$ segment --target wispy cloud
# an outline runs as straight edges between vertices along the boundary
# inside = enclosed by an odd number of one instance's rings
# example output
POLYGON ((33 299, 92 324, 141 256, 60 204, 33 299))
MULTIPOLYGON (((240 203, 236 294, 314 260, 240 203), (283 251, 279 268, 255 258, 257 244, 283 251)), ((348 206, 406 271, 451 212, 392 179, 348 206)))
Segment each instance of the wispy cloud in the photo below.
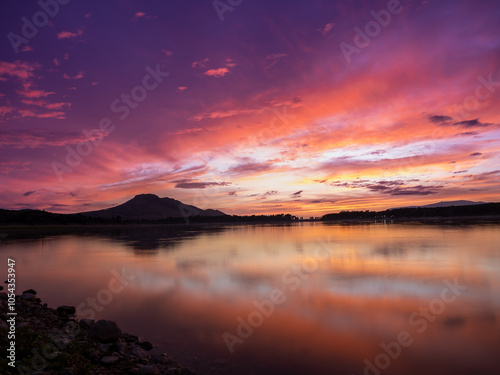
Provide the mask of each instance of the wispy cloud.
POLYGON ((22 96, 28 98, 40 98, 47 97, 47 96, 55 94, 54 92, 48 92, 43 90, 29 89, 25 89, 23 90, 17 90, 17 93, 22 96))
POLYGON ((332 29, 336 25, 333 22, 331 23, 327 23, 321 31, 323 36, 324 36, 332 29))
POLYGON ((57 38, 60 39, 70 39, 75 38, 83 34, 83 30, 77 30, 76 32, 62 31, 57 34, 57 38))
POLYGON ((180 180, 172 181, 177 184, 174 186, 175 188, 186 189, 203 189, 212 187, 217 186, 228 186, 232 184, 229 182, 204 182, 194 181, 187 179, 182 179, 184 180, 180 180))
POLYGON ((210 76, 217 78, 223 77, 228 74, 229 74, 230 70, 226 67, 221 67, 223 68, 212 69, 208 70, 202 74, 210 76))
POLYGON ((0 80, 6 80, 9 78, 15 78, 21 80, 28 80, 34 77, 34 71, 40 68, 40 64, 36 63, 27 62, 25 61, 17 60, 11 63, 4 61, 0 61, 0 80))
POLYGON ((71 80, 75 80, 82 79, 84 77, 84 73, 83 71, 79 71, 75 76, 71 76, 65 73, 63 74, 63 78, 71 80))
POLYGON ((477 118, 475 119, 462 121, 453 123, 453 125, 458 126, 464 127, 465 128, 484 127, 486 127, 494 125, 493 123, 484 123, 478 120, 480 119, 477 118))

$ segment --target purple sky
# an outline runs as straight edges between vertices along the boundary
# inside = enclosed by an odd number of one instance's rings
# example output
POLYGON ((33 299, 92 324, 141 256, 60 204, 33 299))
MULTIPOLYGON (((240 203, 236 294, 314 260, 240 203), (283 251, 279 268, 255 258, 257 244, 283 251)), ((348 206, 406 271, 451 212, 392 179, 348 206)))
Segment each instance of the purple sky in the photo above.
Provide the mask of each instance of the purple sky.
POLYGON ((286 212, 303 216, 316 216, 345 209, 376 209, 460 199, 499 201, 500 165, 500 3, 493 1, 231 1, 88 1, 70 1, 65 4, 48 0, 45 8, 35 1, 7 2, 2 11, 0 55, 0 207, 9 209, 36 208, 59 212, 76 212, 110 207, 143 192, 167 196, 204 208, 218 208, 229 214, 271 213, 286 212))

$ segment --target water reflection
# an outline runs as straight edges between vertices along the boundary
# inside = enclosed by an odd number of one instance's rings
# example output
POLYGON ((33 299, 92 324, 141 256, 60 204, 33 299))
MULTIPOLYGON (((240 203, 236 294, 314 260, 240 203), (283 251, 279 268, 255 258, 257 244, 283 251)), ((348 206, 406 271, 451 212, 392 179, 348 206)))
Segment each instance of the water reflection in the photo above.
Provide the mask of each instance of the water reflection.
POLYGON ((387 374, 498 374, 500 341, 500 255, 498 249, 500 231, 498 226, 474 226, 462 227, 389 225, 337 226, 315 223, 303 225, 231 226, 192 227, 188 226, 119 228, 81 233, 45 233, 30 241, 18 241, 10 236, 0 244, 2 257, 13 256, 17 259, 19 289, 35 288, 50 305, 81 304, 107 286, 115 270, 127 277, 127 286, 107 304, 101 304, 95 316, 115 319, 127 330, 140 333, 180 360, 204 373, 247 374, 294 374, 317 373, 374 374, 384 366, 382 344, 388 346, 397 341, 401 332, 407 332, 411 345, 403 347, 382 373, 387 374), (442 302, 442 294, 449 283, 466 286, 452 302, 442 302), (264 303, 271 311, 252 327, 249 323, 264 303), (226 331, 238 338, 231 355, 223 335, 226 331), (248 323, 253 333, 243 338, 237 332, 242 320, 248 323), (273 291, 282 291, 283 302, 270 304, 273 291))

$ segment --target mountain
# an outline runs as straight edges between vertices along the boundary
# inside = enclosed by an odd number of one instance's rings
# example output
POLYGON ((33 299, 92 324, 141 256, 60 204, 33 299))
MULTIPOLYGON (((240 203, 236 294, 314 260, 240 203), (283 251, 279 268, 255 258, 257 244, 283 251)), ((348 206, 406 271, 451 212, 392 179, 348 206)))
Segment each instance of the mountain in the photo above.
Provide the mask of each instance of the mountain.
POLYGON ((431 208, 438 207, 462 206, 477 205, 484 204, 486 203, 481 201, 477 202, 464 200, 458 200, 456 201, 450 201, 446 202, 444 201, 432 204, 421 206, 423 207, 427 207, 431 208))
POLYGON ((161 198, 153 194, 141 194, 122 204, 114 207, 97 211, 83 212, 82 214, 88 216, 102 218, 120 217, 127 220, 139 220, 144 219, 151 220, 162 219, 170 217, 207 216, 225 216, 226 214, 218 210, 208 209, 204 210, 194 206, 185 204, 177 200, 167 197, 161 198))
POLYGON ((442 207, 461 206, 465 206, 476 205, 485 204, 485 202, 479 201, 481 202, 477 202, 465 200, 459 200, 455 201, 446 201, 448 202, 443 201, 436 203, 426 205, 418 206, 414 206, 402 207, 405 208, 414 208, 418 207, 427 208, 438 208, 442 207))

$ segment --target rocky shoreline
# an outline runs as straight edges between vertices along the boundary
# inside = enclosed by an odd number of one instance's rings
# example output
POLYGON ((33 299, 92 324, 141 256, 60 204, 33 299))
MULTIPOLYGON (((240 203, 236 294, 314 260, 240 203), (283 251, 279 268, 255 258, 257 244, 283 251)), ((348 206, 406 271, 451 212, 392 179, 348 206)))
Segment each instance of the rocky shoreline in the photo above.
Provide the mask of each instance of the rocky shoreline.
POLYGON ((8 294, 0 291, 0 346, 6 348, 0 359, 0 374, 30 374, 37 375, 60 374, 70 375, 101 374, 158 375, 195 375, 193 371, 183 368, 165 354, 147 354, 154 347, 150 342, 141 340, 138 336, 122 332, 115 322, 107 320, 94 321, 89 319, 76 320, 74 306, 61 306, 55 309, 49 307, 36 297, 37 291, 30 289, 15 297, 15 316, 9 315, 8 294))

